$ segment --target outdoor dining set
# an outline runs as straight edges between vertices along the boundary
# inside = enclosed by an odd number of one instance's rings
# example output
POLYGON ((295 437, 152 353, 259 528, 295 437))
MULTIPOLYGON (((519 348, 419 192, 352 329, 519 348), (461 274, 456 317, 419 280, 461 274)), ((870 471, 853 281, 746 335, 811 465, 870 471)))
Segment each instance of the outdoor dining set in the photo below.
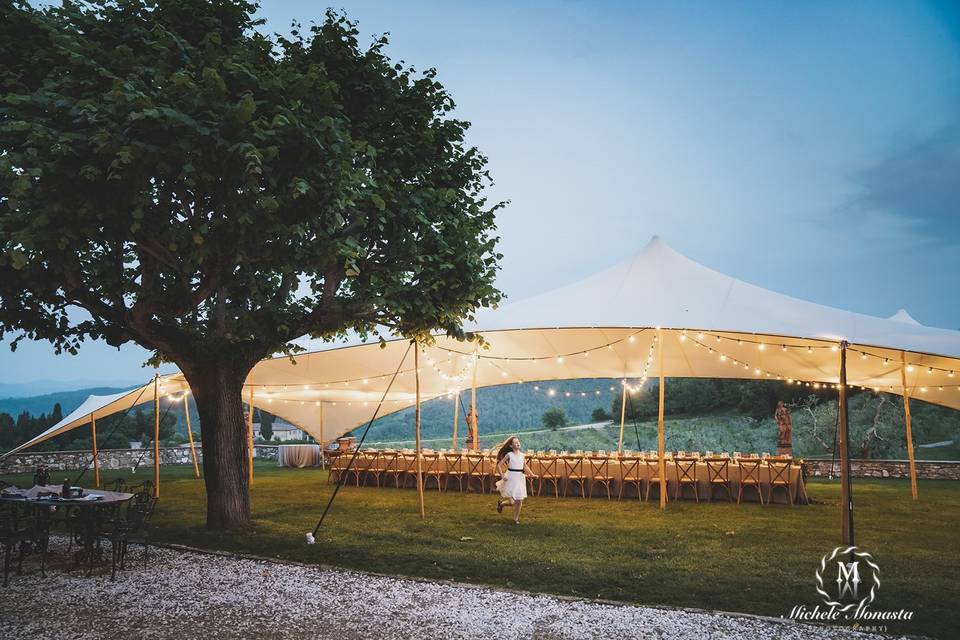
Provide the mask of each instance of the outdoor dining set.
POLYGON ((31 489, 22 489, 0 482, 0 549, 3 567, 3 586, 7 586, 11 569, 21 574, 25 557, 38 558, 41 575, 45 577, 51 532, 65 536, 68 542, 68 555, 73 555, 73 568, 85 567, 88 576, 95 566, 106 561, 105 548, 110 547, 111 579, 115 579, 117 568, 124 569, 129 543, 143 544, 143 558, 146 565, 149 551, 149 523, 159 500, 153 496, 153 484, 149 481, 127 487, 123 479, 116 480, 103 489, 87 489, 49 484, 45 472, 39 469, 31 489))
MULTIPOLYGON (((735 453, 691 452, 678 451, 665 454, 663 473, 666 479, 668 499, 712 500, 721 498, 730 501, 756 500, 769 505, 777 496, 785 503, 807 502, 802 465, 790 457, 735 453)), ((528 495, 563 497, 601 497, 621 499, 625 496, 645 500, 659 493, 661 476, 659 459, 656 452, 554 451, 526 451, 528 495)), ((358 453, 335 456, 331 462, 330 482, 363 486, 407 488, 416 486, 417 470, 417 454, 414 450, 366 449, 358 453)), ((494 456, 490 453, 424 450, 421 454, 420 467, 425 489, 492 492, 499 477, 494 456)))

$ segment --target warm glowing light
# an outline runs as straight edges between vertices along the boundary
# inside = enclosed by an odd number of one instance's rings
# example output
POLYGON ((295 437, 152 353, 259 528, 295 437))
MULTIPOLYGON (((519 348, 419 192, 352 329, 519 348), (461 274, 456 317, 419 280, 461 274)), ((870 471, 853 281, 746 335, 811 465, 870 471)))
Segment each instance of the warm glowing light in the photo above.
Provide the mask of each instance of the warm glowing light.
POLYGON ((549 389, 548 391, 548 395, 550 396, 554 396, 556 393, 557 392, 553 389, 549 389))
POLYGON ((761 343, 758 344, 758 349, 762 351, 765 350, 765 344, 761 342, 761 343))
POLYGON ((700 334, 699 332, 697 336, 698 340, 702 340, 704 339, 704 335, 702 332, 700 334))
POLYGON ((907 367, 907 371, 909 372, 913 372, 914 370, 914 366, 912 365, 908 365, 907 367))
POLYGON ((635 342, 635 336, 631 335, 628 339, 629 342, 631 343, 635 342))
POLYGON ((564 360, 564 358, 562 357, 557 357, 556 360, 557 364, 563 364, 564 360))
POLYGON ((681 334, 679 337, 679 339, 681 342, 686 341, 686 336, 685 334, 681 334))
POLYGON ((808 346, 807 348, 807 352, 808 354, 812 354, 812 347, 808 346))
POLYGON ((722 354, 720 356, 720 360, 722 361, 726 361, 727 357, 726 355, 722 354))
POLYGON ((835 352, 838 351, 838 347, 836 345, 832 345, 834 346, 831 346, 831 351, 835 352))

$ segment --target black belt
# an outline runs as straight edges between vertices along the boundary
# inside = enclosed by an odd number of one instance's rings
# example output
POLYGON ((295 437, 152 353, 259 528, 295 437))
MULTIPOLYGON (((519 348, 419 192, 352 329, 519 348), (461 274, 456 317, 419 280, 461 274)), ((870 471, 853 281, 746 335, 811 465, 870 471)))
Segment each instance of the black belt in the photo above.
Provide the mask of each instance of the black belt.
POLYGON ((517 472, 523 473, 524 470, 522 469, 518 469, 508 468, 508 471, 517 472))

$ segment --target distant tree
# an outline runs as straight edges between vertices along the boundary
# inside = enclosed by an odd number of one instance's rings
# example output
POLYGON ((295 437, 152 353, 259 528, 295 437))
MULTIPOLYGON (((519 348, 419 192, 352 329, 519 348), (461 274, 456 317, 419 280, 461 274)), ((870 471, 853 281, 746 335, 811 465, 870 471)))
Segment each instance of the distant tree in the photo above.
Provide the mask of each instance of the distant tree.
POLYGON ((605 410, 601 407, 597 407, 592 411, 591 418, 592 422, 601 422, 610 420, 611 418, 610 414, 605 410))
POLYGON ((558 407, 553 407, 544 412, 542 419, 543 426, 552 430, 556 430, 561 427, 565 426, 567 421, 565 413, 563 409, 558 407))
POLYGON ((266 443, 273 439, 273 428, 274 418, 273 414, 260 410, 260 436, 266 443))
POLYGON ((152 362, 176 362, 192 389, 203 436, 208 528, 247 527, 251 518, 241 392, 248 373, 263 357, 297 352, 294 340, 305 335, 330 340, 352 331, 377 336, 383 327, 400 336, 429 339, 435 329, 464 338, 463 320, 501 300, 494 283, 501 256, 496 252, 495 205, 484 198, 490 180, 484 156, 464 142, 469 123, 450 117, 455 103, 432 69, 420 73, 386 56, 384 36, 361 46, 356 24, 332 11, 305 30, 296 25, 287 36, 265 36, 253 2, 242 0, 92 0, 59 4, 0 1, 0 299, 0 333, 13 332, 12 347, 22 339, 47 339, 60 351, 75 353, 83 339, 100 339, 115 347, 132 341, 153 352, 152 362))

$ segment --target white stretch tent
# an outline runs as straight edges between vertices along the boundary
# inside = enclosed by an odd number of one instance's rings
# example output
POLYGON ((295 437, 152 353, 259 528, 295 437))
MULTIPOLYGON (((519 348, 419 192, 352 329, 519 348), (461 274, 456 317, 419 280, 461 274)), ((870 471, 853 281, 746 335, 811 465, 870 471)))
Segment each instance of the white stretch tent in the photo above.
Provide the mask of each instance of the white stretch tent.
MULTIPOLYGON (((762 289, 702 266, 671 249, 657 236, 637 255, 579 282, 494 310, 484 310, 468 329, 478 332, 487 343, 483 348, 438 335, 433 345, 422 346, 421 393, 424 400, 441 397, 463 388, 578 378, 623 378, 629 386, 660 374, 657 334, 662 335, 662 375, 673 377, 780 379, 784 384, 833 385, 838 384, 840 341, 848 341, 847 384, 910 396, 944 406, 960 408, 960 332, 923 326, 897 317, 884 319, 823 306, 762 289)), ((383 416, 415 404, 413 353, 400 365, 409 343, 403 339, 380 344, 355 345, 260 361, 248 377, 243 400, 248 401, 252 390, 253 404, 287 420, 325 442, 369 421, 399 365, 400 371, 379 414, 383 416)), ((152 383, 118 396, 93 397, 55 426, 9 453, 13 453, 96 419, 153 399, 152 383)), ((159 394, 176 397, 189 389, 182 373, 160 378, 159 394)))

